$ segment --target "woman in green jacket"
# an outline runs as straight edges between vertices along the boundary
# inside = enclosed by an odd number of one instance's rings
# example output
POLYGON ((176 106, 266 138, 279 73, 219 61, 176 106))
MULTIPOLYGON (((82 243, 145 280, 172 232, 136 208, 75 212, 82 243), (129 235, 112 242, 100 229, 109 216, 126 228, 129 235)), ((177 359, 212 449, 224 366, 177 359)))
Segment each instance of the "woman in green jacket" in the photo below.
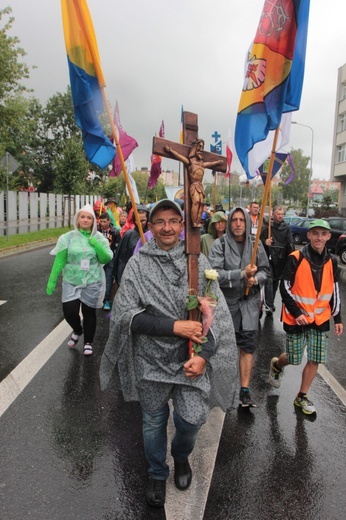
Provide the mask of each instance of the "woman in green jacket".
POLYGON ((225 232, 227 221, 227 217, 223 211, 215 212, 210 221, 208 227, 208 233, 201 235, 201 251, 207 258, 211 248, 216 238, 220 238, 225 232))
POLYGON ((73 330, 67 345, 72 348, 76 345, 83 330, 80 317, 80 306, 82 310, 84 333, 84 346, 83 351, 84 355, 91 355, 93 351, 93 341, 96 328, 96 308, 102 308, 105 289, 105 279, 103 265, 109 262, 113 256, 108 241, 101 233, 97 231, 95 214, 90 204, 87 204, 77 212, 74 219, 74 230, 63 234, 50 254, 55 255, 55 259, 46 289, 47 294, 52 295, 55 289, 58 277, 62 272, 62 297, 64 318, 73 330))

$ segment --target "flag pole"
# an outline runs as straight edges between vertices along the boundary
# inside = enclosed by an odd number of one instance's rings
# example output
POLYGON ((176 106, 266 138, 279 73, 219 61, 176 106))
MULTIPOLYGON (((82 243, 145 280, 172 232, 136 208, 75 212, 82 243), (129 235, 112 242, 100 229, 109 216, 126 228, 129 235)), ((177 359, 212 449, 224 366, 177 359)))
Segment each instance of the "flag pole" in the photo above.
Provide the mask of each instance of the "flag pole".
POLYGON ((114 141, 116 145, 116 153, 118 153, 128 192, 130 197, 135 218, 142 242, 142 244, 146 243, 146 239, 145 239, 134 196, 131 184, 128 175, 122 151, 115 126, 112 117, 104 89, 105 85, 100 76, 101 72, 101 67, 93 45, 91 43, 90 35, 79 6, 79 2, 75 0, 74 1, 75 8, 79 15, 80 22, 83 26, 84 32, 86 36, 89 49, 95 67, 95 71, 101 92, 104 104, 110 124, 114 141))
MULTIPOLYGON (((272 172, 275 158, 275 154, 279 133, 279 127, 277 127, 275 131, 268 170, 262 202, 261 207, 259 218, 257 231, 254 244, 251 261, 251 265, 254 266, 256 258, 257 250, 263 223, 264 213, 266 203, 270 189, 272 172)), ((248 295, 249 291, 249 287, 245 287, 245 295, 248 295)))
POLYGON ((112 133, 116 147, 116 152, 118 155, 124 176, 126 184, 127 189, 130 197, 137 225, 143 245, 147 242, 144 235, 135 200, 132 188, 127 171, 126 165, 124 160, 122 151, 115 126, 105 94, 104 88, 100 87, 106 110, 111 127, 112 133))
POLYGON ((268 213, 268 238, 272 237, 271 236, 271 221, 272 203, 272 186, 270 183, 269 197, 269 201, 268 208, 269 206, 268 213))

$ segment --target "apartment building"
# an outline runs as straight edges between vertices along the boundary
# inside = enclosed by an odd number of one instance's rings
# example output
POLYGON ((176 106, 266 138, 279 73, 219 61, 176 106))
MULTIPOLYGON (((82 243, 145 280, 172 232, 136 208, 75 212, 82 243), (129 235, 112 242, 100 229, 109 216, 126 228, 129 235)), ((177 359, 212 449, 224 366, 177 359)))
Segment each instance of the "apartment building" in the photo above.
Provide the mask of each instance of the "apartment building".
POLYGON ((339 206, 339 210, 342 215, 346 216, 346 63, 338 69, 337 89, 334 126, 332 155, 331 172, 331 180, 340 182, 341 184, 339 206))

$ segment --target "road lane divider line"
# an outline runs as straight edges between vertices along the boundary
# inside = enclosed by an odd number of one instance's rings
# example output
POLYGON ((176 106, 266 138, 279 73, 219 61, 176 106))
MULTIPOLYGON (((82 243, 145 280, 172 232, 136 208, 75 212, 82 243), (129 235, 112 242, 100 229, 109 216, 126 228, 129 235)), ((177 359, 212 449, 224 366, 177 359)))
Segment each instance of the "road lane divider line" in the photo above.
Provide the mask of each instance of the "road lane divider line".
POLYGON ((334 377, 323 364, 319 364, 318 372, 334 392, 341 401, 342 402, 345 407, 346 405, 346 391, 338 381, 334 377))
POLYGON ((7 301, 0 300, 0 305, 7 303, 7 301))
MULTIPOLYGON (((199 520, 203 519, 212 477, 224 422, 225 414, 220 408, 213 408, 210 412, 209 416, 205 425, 200 429, 194 449, 189 459, 193 475, 191 485, 189 489, 183 492, 176 489, 174 482, 174 466, 173 459, 168 460, 170 468, 170 473, 167 483, 165 510, 166 520, 184 520, 188 519, 199 520)), ((168 425, 168 446, 169 446, 175 430, 171 413, 168 425)), ((170 451, 168 448, 167 453, 169 459, 170 451)))
POLYGON ((64 319, 54 330, 45 337, 43 341, 36 346, 12 371, 9 375, 0 382, 0 418, 9 407, 26 387, 69 335, 71 332, 71 328, 64 319))

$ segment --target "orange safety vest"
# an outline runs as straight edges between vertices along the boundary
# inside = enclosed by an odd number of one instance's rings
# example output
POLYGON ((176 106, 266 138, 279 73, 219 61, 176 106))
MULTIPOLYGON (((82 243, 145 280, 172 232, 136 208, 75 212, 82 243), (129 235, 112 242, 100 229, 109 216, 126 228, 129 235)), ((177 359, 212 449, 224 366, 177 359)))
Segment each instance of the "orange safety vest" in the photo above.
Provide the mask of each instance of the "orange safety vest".
MULTIPOLYGON (((333 294, 334 282, 333 267, 331 258, 324 264, 320 291, 318 294, 316 291, 310 265, 307 259, 303 258, 297 269, 294 283, 291 289, 291 294, 296 304, 302 311, 309 323, 315 322, 317 326, 329 320, 331 316, 330 300, 333 294)), ((282 311, 282 318, 284 322, 289 325, 296 325, 295 317, 289 312, 284 304, 282 311)), ((300 252, 298 250, 291 253, 298 261, 300 252)))

